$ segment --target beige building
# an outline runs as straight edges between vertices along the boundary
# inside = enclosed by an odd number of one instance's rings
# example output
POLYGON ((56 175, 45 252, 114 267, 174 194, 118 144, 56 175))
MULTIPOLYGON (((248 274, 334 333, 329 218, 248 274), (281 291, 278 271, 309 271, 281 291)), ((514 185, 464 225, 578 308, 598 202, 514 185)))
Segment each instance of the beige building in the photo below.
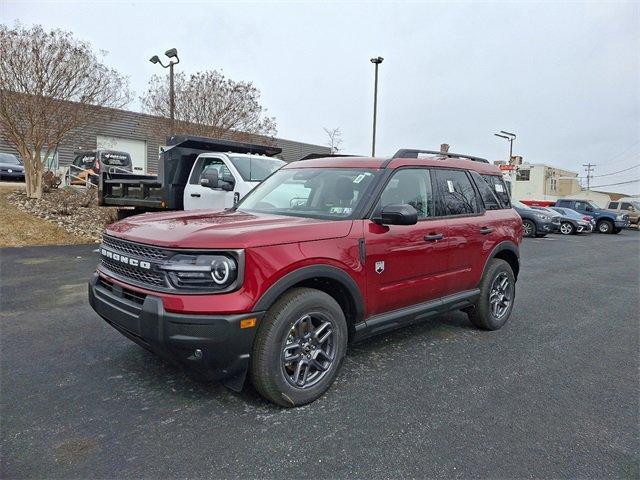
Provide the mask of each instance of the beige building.
POLYGON ((512 190, 512 195, 515 200, 553 200, 581 192, 581 188, 578 177, 578 173, 544 164, 534 164, 524 163, 517 167, 515 174, 511 174, 512 190))

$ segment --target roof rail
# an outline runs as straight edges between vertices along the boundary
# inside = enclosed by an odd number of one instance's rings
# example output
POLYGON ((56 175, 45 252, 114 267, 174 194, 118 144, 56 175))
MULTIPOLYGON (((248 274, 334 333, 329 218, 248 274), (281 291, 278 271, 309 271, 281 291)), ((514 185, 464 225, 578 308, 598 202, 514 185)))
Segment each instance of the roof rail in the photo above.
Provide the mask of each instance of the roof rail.
POLYGON ((391 158, 419 158, 419 154, 432 154, 435 156, 441 156, 457 158, 466 159, 483 163, 490 163, 489 161, 483 158, 462 154, 447 152, 417 149, 399 149, 391 158))

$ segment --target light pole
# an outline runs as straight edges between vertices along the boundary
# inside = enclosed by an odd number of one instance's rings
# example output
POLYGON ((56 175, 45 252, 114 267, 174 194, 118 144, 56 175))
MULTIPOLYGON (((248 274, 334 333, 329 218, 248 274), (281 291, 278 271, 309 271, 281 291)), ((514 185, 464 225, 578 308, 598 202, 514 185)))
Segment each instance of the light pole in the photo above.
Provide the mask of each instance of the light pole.
POLYGON ((494 135, 508 140, 509 142, 509 155, 508 164, 511 164, 513 155, 513 143, 516 137, 516 134, 504 131, 500 131, 500 133, 495 133, 494 135))
POLYGON ((373 124, 372 152, 372 156, 375 156, 376 131, 377 102, 378 78, 378 68, 381 63, 385 60, 381 57, 377 57, 369 59, 375 66, 375 73, 374 96, 373 124))
POLYGON ((171 48, 164 53, 170 59, 167 65, 163 64, 159 57, 156 55, 150 58, 150 62, 154 64, 160 64, 164 68, 169 68, 170 83, 169 90, 169 104, 170 114, 171 134, 173 134, 174 130, 175 103, 174 80, 174 65, 180 63, 176 48, 171 48))

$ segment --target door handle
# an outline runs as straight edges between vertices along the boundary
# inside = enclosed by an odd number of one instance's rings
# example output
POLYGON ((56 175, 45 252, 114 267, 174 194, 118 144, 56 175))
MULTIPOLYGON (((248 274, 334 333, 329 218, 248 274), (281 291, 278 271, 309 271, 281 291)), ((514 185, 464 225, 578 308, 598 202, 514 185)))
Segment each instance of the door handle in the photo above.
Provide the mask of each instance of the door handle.
POLYGON ((495 230, 491 227, 483 227, 480 229, 480 233, 484 235, 486 235, 491 233, 495 230))
POLYGON ((191 197, 195 197, 200 198, 201 196, 201 194, 197 193, 191 193, 190 195, 191 197))
POLYGON ((444 235, 440 233, 436 234, 429 234, 424 237, 424 240, 429 242, 434 241, 440 240, 444 238, 444 235))

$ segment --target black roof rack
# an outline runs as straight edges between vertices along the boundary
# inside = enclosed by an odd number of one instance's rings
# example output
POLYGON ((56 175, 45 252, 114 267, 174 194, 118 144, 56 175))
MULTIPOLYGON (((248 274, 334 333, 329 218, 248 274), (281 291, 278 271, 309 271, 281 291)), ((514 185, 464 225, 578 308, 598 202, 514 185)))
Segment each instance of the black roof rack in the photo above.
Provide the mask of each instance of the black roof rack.
POLYGON ((483 158, 462 154, 447 152, 417 149, 399 149, 391 158, 419 158, 419 154, 432 154, 435 156, 443 156, 457 158, 467 159, 483 163, 490 163, 489 161, 483 158))
POLYGON ((300 159, 300 161, 304 160, 308 160, 320 158, 325 158, 346 157, 359 157, 359 155, 339 154, 329 154, 315 153, 311 153, 300 159))

